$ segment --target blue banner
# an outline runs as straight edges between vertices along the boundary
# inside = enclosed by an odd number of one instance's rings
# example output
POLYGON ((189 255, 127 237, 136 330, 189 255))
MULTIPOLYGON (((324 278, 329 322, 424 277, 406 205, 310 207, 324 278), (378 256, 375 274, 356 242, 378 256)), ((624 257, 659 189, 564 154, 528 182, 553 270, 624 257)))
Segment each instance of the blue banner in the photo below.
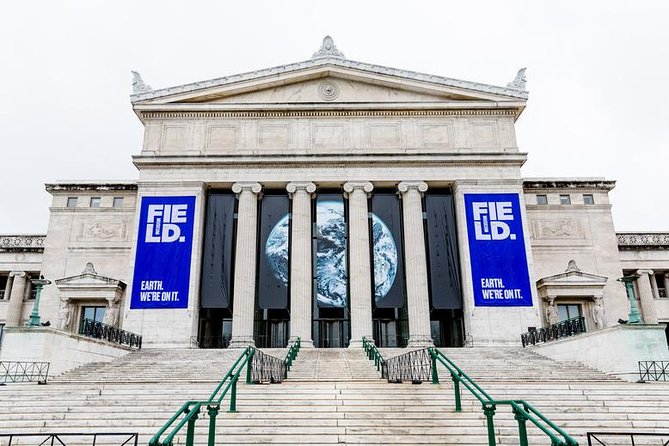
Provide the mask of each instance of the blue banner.
POLYGON ((519 200, 519 194, 464 194, 475 307, 476 306, 532 306, 532 300, 519 200))
POLYGON ((130 309, 144 309, 187 308, 190 276, 195 200, 195 196, 178 196, 176 197, 142 197, 131 302, 130 309))

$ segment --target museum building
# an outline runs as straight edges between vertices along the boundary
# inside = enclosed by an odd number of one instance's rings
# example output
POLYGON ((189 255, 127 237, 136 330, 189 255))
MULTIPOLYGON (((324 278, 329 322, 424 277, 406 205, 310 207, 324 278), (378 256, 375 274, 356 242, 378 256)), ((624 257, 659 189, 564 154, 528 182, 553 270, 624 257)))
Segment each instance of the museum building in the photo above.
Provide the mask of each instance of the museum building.
POLYGON ((60 330, 77 333, 86 318, 142 335, 145 346, 204 347, 285 347, 291 338, 301 337, 302 346, 329 347, 359 346, 366 336, 384 347, 457 346, 519 344, 521 332, 579 317, 590 332, 627 321, 631 299, 618 277, 636 274, 633 298, 646 324, 669 323, 669 233, 615 233, 608 194, 616 182, 598 178, 522 178, 520 169, 529 156, 516 145, 515 126, 528 101, 523 69, 504 88, 348 60, 328 36, 309 60, 155 91, 135 73, 131 105, 145 129, 141 152, 132 158, 139 172, 137 181, 83 181, 46 184, 53 198, 47 235, 0 237, 0 327, 23 325, 31 313, 34 296, 30 279, 42 275, 54 282, 42 289, 39 310, 43 321, 60 330))

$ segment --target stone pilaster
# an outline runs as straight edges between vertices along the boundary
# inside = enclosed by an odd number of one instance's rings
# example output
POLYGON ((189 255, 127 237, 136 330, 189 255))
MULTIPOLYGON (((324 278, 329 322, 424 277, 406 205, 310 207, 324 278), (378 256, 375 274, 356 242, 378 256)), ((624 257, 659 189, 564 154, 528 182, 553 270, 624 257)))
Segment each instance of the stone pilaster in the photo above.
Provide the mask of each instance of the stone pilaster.
POLYGON ((241 182, 233 184, 232 189, 239 201, 238 210, 236 249, 234 278, 232 334, 229 347, 234 348, 241 348, 251 345, 255 345, 253 337, 255 301, 255 293, 257 244, 257 205, 258 195, 262 189, 260 183, 250 182, 241 182))
POLYGON ((641 306, 641 311, 644 323, 649 324, 657 324, 658 321, 652 291, 650 280, 653 274, 653 270, 638 270, 637 273, 640 277, 637 281, 641 306))
POLYGON ((427 265, 422 203, 421 197, 428 187, 426 183, 417 181, 399 183, 398 188, 402 198, 404 246, 409 332, 408 347, 428 347, 434 345, 431 336, 429 302, 429 289, 427 279, 427 265))
POLYGON ((14 278, 9 299, 9 304, 7 309, 6 322, 6 327, 19 326, 27 280, 27 273, 20 271, 12 271, 9 276, 14 278))
POLYGON ((315 183, 305 182, 293 182, 288 184, 286 188, 292 199, 292 217, 290 262, 291 266, 290 274, 291 312, 290 331, 292 340, 300 336, 302 347, 313 347, 311 323, 312 283, 312 217, 311 213, 312 199, 311 195, 316 191, 315 183))
POLYGON ((372 324, 372 315, 371 294, 372 286, 371 279, 372 275, 371 264, 367 194, 374 190, 371 182, 346 182, 343 187, 348 197, 349 215, 349 277, 351 325, 351 338, 349 347, 361 347, 363 336, 371 339, 373 335, 372 324))

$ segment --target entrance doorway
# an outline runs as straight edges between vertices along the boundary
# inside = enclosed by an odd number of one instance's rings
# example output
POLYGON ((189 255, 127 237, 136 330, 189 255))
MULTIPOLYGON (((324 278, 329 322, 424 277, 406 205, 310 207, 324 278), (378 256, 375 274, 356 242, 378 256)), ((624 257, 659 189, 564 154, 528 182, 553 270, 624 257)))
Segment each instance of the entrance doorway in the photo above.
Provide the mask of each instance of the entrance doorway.
POLYGON ((348 308, 320 308, 314 305, 314 316, 312 320, 312 337, 315 347, 320 348, 343 348, 348 347, 350 339, 350 318, 348 317, 348 308))
POLYGON ((376 345, 382 348, 403 348, 407 346, 409 334, 408 321, 405 307, 398 307, 394 308, 373 308, 373 334, 376 345))
POLYGON ((197 338, 191 339, 191 347, 208 348, 227 348, 232 334, 232 315, 229 309, 210 308, 206 309, 200 309, 200 318, 197 338))
POLYGON ((343 348, 348 347, 350 338, 350 321, 346 319, 317 319, 313 321, 313 336, 314 345, 319 348, 343 348))
POLYGON ((462 347, 464 344, 464 322, 462 310, 433 310, 431 314, 431 331, 432 339, 436 347, 462 347))
POLYGON ((256 319, 254 325, 254 337, 255 345, 259 348, 283 348, 288 345, 290 329, 290 318, 287 310, 281 309, 258 309, 256 313, 256 319))

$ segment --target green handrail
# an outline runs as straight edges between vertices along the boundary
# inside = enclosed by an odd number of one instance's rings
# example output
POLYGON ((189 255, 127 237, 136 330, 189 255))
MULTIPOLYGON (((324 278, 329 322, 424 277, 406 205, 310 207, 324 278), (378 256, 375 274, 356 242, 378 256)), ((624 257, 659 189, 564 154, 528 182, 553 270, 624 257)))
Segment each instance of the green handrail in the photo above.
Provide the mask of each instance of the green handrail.
MULTIPOLYGON (((252 369, 251 364, 256 351, 255 347, 247 347, 239 356, 218 384, 207 401, 190 400, 183 404, 152 438, 149 442, 149 446, 173 446, 174 437, 186 426, 186 446, 193 446, 194 441, 195 423, 202 409, 206 408, 209 419, 208 446, 214 446, 216 433, 216 418, 219 413, 221 404, 228 393, 230 394, 229 412, 236 412, 237 383, 242 372, 246 366, 246 383, 251 385, 252 369), (166 437, 161 441, 161 437, 170 429, 166 437)), ((286 366, 286 375, 297 355, 301 345, 301 340, 298 336, 289 349, 284 362, 286 366)))
POLYGON ((454 384, 455 402, 456 413, 462 410, 461 406, 460 383, 482 404, 482 409, 487 421, 488 442, 490 446, 496 446, 493 418, 498 405, 506 405, 511 406, 514 417, 518 423, 520 446, 528 446, 526 422, 530 421, 550 438, 552 446, 579 446, 577 442, 563 430, 556 425, 526 401, 522 400, 495 400, 467 375, 449 358, 436 348, 428 348, 432 362, 432 384, 439 383, 437 367, 437 363, 442 364, 448 371, 454 384))
POLYGON ((290 347, 286 355, 284 362, 286 366, 286 376, 291 367, 293 362, 296 358, 300 349, 301 345, 301 338, 297 337, 290 347))
POLYGON ((248 346, 240 355, 219 383, 207 401, 196 401, 190 400, 185 403, 174 414, 149 441, 149 446, 172 446, 174 437, 187 425, 186 438, 186 446, 193 446, 195 423, 202 408, 206 407, 210 420, 209 427, 208 446, 215 446, 215 420, 220 410, 220 406, 227 393, 230 392, 230 399, 229 412, 236 412, 236 397, 237 383, 242 370, 246 367, 247 371, 246 382, 250 384, 251 372, 251 361, 256 349, 248 346), (161 437, 171 428, 169 433, 161 442, 161 437))
POLYGON ((368 340, 365 336, 362 339, 363 348, 369 360, 373 360, 377 371, 382 370, 385 363, 385 361, 375 344, 374 340, 368 340))

